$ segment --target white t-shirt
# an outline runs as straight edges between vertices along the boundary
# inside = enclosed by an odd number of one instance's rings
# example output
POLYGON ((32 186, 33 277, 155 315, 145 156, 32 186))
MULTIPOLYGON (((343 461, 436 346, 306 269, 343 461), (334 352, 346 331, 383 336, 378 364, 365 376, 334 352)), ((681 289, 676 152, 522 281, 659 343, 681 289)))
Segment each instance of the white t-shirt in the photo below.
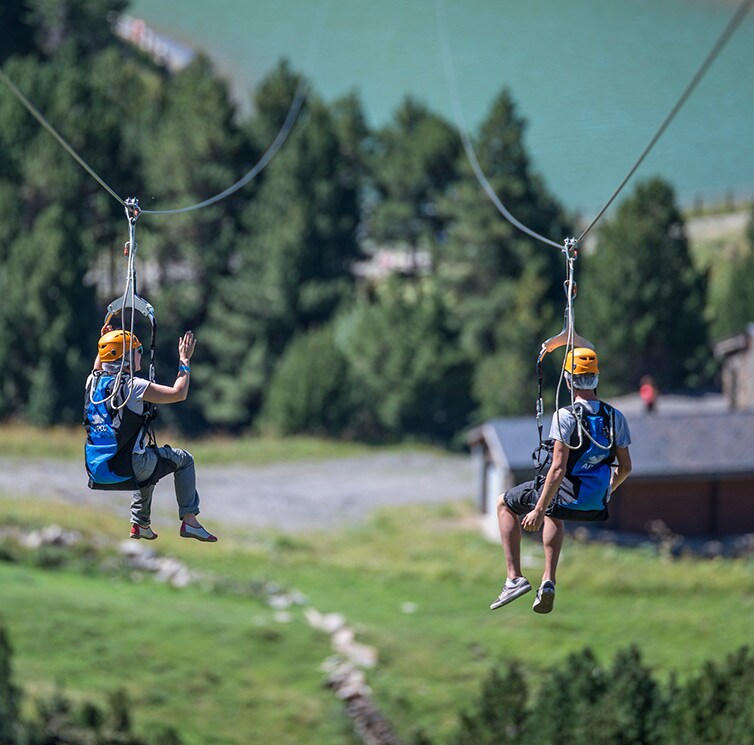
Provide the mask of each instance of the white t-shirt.
MULTIPOLYGON (((564 406, 553 415, 549 437, 568 444, 576 426, 576 416, 564 406)), ((614 408, 614 428, 615 446, 620 447, 626 447, 631 444, 630 432, 624 415, 614 408)), ((593 413, 597 411, 599 400, 586 400, 578 397, 574 400, 583 405, 593 413)))

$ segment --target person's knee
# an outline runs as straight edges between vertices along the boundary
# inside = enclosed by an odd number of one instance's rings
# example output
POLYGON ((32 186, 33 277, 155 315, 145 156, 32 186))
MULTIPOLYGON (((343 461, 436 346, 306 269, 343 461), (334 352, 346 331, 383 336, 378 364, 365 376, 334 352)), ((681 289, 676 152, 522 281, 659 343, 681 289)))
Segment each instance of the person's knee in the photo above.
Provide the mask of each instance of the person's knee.
POLYGON ((194 466, 194 458, 191 453, 185 450, 174 448, 169 459, 175 463, 176 467, 176 472, 181 471, 194 466))
POLYGON ((501 494, 497 500, 497 512, 498 516, 509 515, 516 515, 507 503, 505 498, 505 494, 501 494))

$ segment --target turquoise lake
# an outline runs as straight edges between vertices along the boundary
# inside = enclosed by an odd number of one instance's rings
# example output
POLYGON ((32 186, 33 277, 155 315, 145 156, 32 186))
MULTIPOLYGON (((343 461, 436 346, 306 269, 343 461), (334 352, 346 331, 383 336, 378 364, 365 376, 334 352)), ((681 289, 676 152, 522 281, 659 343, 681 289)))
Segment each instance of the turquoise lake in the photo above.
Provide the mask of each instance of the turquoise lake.
MULTIPOLYGON (((450 46, 463 113, 472 133, 501 89, 509 86, 528 125, 527 144, 536 168, 563 203, 589 216, 607 200, 663 120, 731 17, 739 3, 716 0, 445 0, 450 46)), ((323 8, 323 0, 136 0, 128 11, 162 31, 207 52, 238 89, 250 91, 282 56, 310 77, 317 92, 329 100, 350 91, 358 92, 371 125, 386 124, 402 98, 410 94, 453 121, 451 102, 438 33, 435 0, 328 0, 315 58, 311 64, 312 31, 323 8)), ((730 194, 737 199, 754 195, 754 14, 750 13, 698 88, 631 181, 658 173, 673 183, 683 204, 720 201, 730 194)))

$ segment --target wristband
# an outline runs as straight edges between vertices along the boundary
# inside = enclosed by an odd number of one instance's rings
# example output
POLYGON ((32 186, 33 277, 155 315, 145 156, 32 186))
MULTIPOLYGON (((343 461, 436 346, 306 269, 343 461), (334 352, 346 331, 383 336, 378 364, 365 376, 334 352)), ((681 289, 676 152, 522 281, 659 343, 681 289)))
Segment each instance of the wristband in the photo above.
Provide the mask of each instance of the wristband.
POLYGON ((191 368, 187 365, 179 365, 179 369, 178 367, 179 372, 183 372, 190 373, 191 368))

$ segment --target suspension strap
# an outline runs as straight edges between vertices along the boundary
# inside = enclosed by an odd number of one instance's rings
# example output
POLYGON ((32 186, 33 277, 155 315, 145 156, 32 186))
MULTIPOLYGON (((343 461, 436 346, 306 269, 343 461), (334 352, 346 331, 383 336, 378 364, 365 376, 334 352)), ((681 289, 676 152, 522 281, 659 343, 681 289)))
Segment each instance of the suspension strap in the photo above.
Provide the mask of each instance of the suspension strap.
MULTIPOLYGON (((578 346, 593 349, 595 345, 575 332, 575 320, 573 303, 577 293, 577 285, 574 278, 575 274, 575 263, 578 256, 578 241, 574 238, 566 238, 561 249, 565 260, 565 273, 564 290, 566 298, 563 327, 561 331, 543 342, 540 351, 537 361, 537 373, 538 387, 536 407, 536 414, 539 443, 536 453, 541 453, 543 449, 543 419, 544 415, 543 392, 543 360, 547 354, 562 346, 566 346, 566 354, 578 346)), ((559 408, 560 391, 564 377, 564 369, 561 370, 556 392, 555 409, 557 415, 559 408)), ((571 404, 575 401, 571 389, 571 404)))
MULTIPOLYGON (((109 326, 115 316, 120 315, 122 328, 134 334, 136 312, 140 313, 149 321, 151 330, 149 371, 148 372, 149 382, 155 381, 156 325, 155 312, 153 306, 137 294, 136 258, 138 249, 136 238, 136 223, 141 212, 137 198, 133 197, 125 200, 124 206, 129 228, 129 238, 124 247, 124 255, 127 260, 126 281, 124 294, 108 305, 104 323, 109 326)), ((120 368, 116 376, 111 393, 102 401, 92 403, 104 403, 113 399, 118 395, 128 362, 128 370, 133 371, 133 347, 126 347, 125 334, 123 340, 123 351, 120 368)), ((145 413, 149 422, 156 414, 153 404, 145 403, 145 413)), ((128 396, 113 408, 120 409, 126 407, 132 392, 132 388, 128 396)))

